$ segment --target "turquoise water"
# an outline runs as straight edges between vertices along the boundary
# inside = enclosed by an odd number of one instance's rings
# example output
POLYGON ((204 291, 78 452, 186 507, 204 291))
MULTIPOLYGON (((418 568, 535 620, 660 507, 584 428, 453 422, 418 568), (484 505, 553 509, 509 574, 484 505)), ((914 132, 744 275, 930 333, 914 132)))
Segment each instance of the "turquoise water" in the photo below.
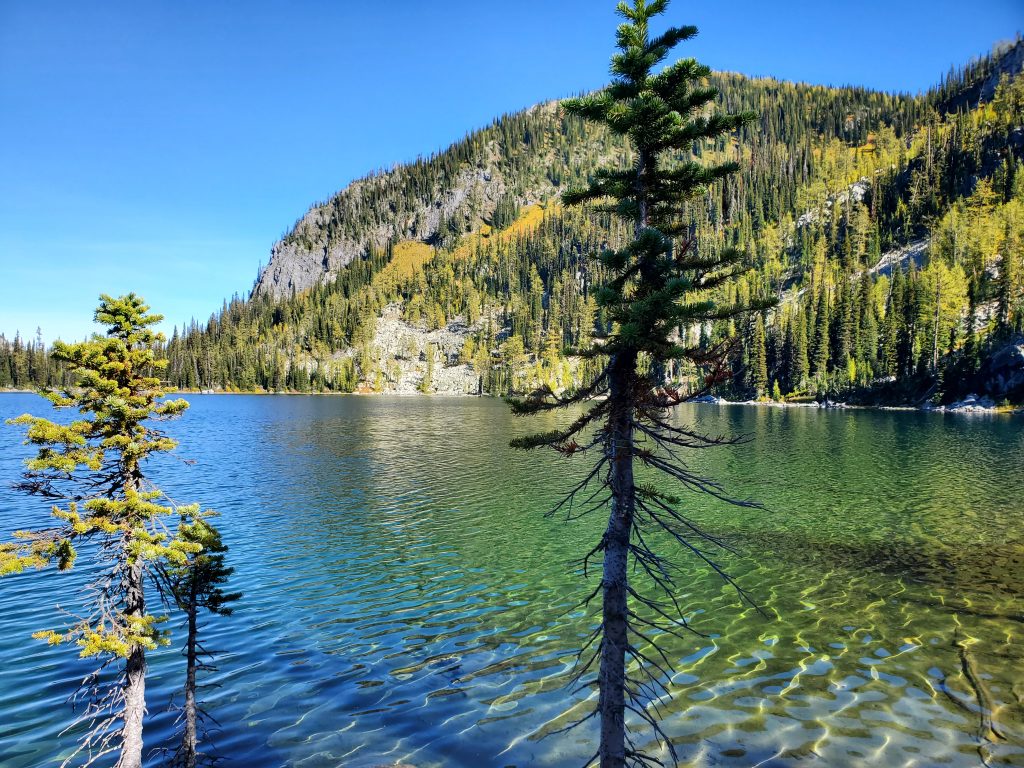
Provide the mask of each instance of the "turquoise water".
MULTIPOLYGON (((575 651, 592 622, 576 605, 593 588, 570 565, 597 541, 601 519, 569 523, 542 514, 583 467, 578 460, 508 450, 509 437, 545 425, 513 419, 500 401, 413 398, 190 396, 193 407, 171 430, 182 442, 181 457, 154 465, 151 476, 175 498, 217 508, 243 598, 233 616, 211 622, 205 639, 223 654, 204 699, 223 726, 216 745, 239 766, 518 766, 577 766, 594 751, 593 728, 542 738, 587 705, 563 686, 575 651)), ((675 669, 664 719, 684 765, 846 766, 1024 765, 1024 421, 1020 417, 736 407, 700 405, 679 414, 708 432, 753 435, 751 443, 692 456, 691 465, 723 481, 734 495, 764 501, 765 511, 730 508, 694 496, 684 499, 692 516, 742 550, 721 561, 760 602, 768 618, 740 604, 734 593, 682 554, 678 595, 703 637, 664 638, 675 669), (991 706, 992 729, 984 729, 973 676, 991 706)), ((0 580, 0 765, 11 768, 57 764, 74 746, 68 697, 89 667, 68 648, 51 648, 28 637, 36 629, 60 626, 58 607, 73 609, 82 572, 24 574, 0 580)), ((0 431, 0 513, 5 531, 45 524, 48 506, 9 490, 27 453, 15 428, 0 431)), ((180 681, 178 651, 170 647, 151 656, 146 749, 172 745, 173 716, 165 705, 180 681)), ((2 395, 0 417, 47 410, 47 404, 31 395, 2 395)))

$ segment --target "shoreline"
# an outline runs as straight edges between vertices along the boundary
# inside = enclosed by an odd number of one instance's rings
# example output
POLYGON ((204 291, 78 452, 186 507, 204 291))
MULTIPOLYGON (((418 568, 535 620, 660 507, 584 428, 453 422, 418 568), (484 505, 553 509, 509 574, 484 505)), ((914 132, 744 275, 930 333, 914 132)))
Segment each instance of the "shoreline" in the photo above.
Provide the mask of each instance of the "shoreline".
MULTIPOLYGON (((757 401, 753 400, 739 401, 705 397, 684 402, 700 405, 763 407, 786 409, 797 408, 831 411, 853 410, 892 411, 984 415, 1011 415, 1024 414, 1024 405, 996 406, 987 407, 973 404, 959 407, 942 406, 882 405, 867 405, 828 401, 794 402, 783 402, 771 400, 757 401)), ((490 398, 500 399, 501 396, 485 393, 480 394, 470 393, 372 392, 306 392, 284 391, 275 392, 257 391, 195 390, 176 390, 167 394, 180 395, 226 396, 246 396, 343 397, 347 396, 366 397, 432 398, 441 399, 490 398)), ((0 388, 0 394, 38 394, 37 390, 0 388)))
POLYGON ((769 407, 786 409, 791 408, 801 408, 828 411, 857 410, 965 414, 990 414, 995 415, 1024 413, 1024 405, 996 406, 988 407, 968 405, 959 407, 951 406, 873 405, 853 404, 841 402, 782 402, 769 400, 765 401, 730 401, 722 398, 711 400, 695 400, 689 402, 727 406, 769 407))

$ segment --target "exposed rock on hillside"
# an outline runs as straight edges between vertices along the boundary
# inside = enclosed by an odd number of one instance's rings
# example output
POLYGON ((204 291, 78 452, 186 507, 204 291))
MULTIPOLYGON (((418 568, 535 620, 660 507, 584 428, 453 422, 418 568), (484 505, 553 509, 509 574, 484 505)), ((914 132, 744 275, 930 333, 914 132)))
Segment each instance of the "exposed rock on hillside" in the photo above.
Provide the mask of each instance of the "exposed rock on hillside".
POLYGON ((835 205, 844 205, 851 197, 854 203, 862 203, 870 190, 870 182, 867 178, 863 178, 850 185, 847 189, 829 197, 824 210, 817 207, 809 209, 798 217, 796 223, 799 229, 815 222, 823 215, 826 221, 830 220, 835 205))
POLYGON ((991 100, 1002 77, 1016 75, 1024 70, 1024 41, 1018 36, 1015 40, 998 47, 991 56, 980 62, 968 66, 969 81, 966 87, 940 104, 943 109, 953 111, 960 108, 976 106, 980 102, 987 102, 991 100))
POLYGON ((894 267, 905 271, 911 262, 919 267, 923 265, 927 255, 930 244, 930 238, 924 238, 912 242, 883 254, 879 261, 871 268, 869 272, 891 277, 894 267))
POLYGON ((382 249, 391 241, 410 239, 427 241, 435 237, 444 223, 452 218, 467 219, 466 209, 472 207, 490 216, 506 188, 497 170, 476 168, 461 170, 449 188, 436 190, 436 196, 404 212, 395 212, 392 206, 385 206, 385 212, 375 212, 376 222, 364 230, 361 237, 337 233, 336 220, 339 211, 348 208, 374 210, 375 201, 385 190, 389 173, 355 182, 330 201, 313 207, 297 224, 293 232, 273 246, 269 264, 261 274, 253 294, 269 293, 278 298, 309 289, 361 256, 371 247, 382 249))
POLYGON ((479 378, 470 365, 462 364, 458 361, 465 342, 480 326, 468 326, 458 318, 443 328, 429 331, 412 325, 401 318, 401 306, 393 303, 386 308, 377 322, 371 350, 376 366, 382 373, 381 390, 388 393, 409 394, 420 392, 448 395, 479 394, 479 378))
POLYGON ((272 249, 270 261, 258 279, 253 294, 283 297, 309 289, 333 275, 371 248, 384 249, 388 243, 409 240, 444 245, 446 240, 474 230, 491 221, 502 199, 514 206, 530 205, 550 197, 559 185, 585 178, 587 169, 618 155, 618 148, 599 131, 590 131, 565 145, 568 128, 558 113, 557 102, 547 102, 503 119, 457 143, 443 153, 355 181, 327 201, 314 205, 272 249), (519 129, 514 122, 528 115, 534 128, 519 129), (550 169, 561 168, 555 175, 550 169))

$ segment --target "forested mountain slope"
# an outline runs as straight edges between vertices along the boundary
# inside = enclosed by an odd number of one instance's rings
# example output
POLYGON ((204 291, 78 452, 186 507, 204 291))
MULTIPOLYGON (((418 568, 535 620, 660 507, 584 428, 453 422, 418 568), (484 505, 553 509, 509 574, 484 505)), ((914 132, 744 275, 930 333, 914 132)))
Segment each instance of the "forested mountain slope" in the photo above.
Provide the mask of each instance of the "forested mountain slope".
MULTIPOLYGON (((919 97, 897 96, 855 88, 824 88, 720 73, 713 78, 725 110, 757 110, 760 122, 712 146, 695 146, 692 153, 709 159, 736 158, 744 170, 691 204, 686 213, 702 250, 736 245, 746 250, 753 272, 732 289, 748 294, 781 294, 780 308, 742 326, 679 329, 712 342, 731 334, 741 339, 732 396, 827 395, 915 401, 944 392, 952 396, 978 387, 987 347, 1010 337, 1021 321, 1022 184, 1021 42, 945 77, 939 89, 919 97), (915 259, 884 258, 911 242, 915 259)), ((509 391, 546 383, 568 386, 579 363, 572 355, 605 326, 589 295, 602 276, 584 255, 619 240, 621 233, 608 217, 560 209, 557 195, 609 160, 632 163, 630 148, 608 133, 562 114, 554 102, 501 118, 435 156, 357 181, 330 200, 313 207, 277 245, 249 300, 235 300, 204 327, 193 327, 169 345, 173 374, 182 386, 390 391, 509 391)))
MULTIPOLYGON (((947 76, 932 92, 916 97, 715 74, 721 106, 728 111, 756 110, 761 119, 735 136, 691 149, 705 159, 736 159, 743 171, 710 189, 684 212, 700 249, 738 246, 746 252, 751 272, 730 289, 747 295, 779 295, 779 307, 742 323, 679 330, 709 344, 731 335, 739 341, 730 396, 829 397, 866 401, 909 402, 948 398, 989 387, 988 359, 1021 332, 1024 236, 1024 43, 1018 42, 947 76)), ((208 322, 183 328, 166 346, 171 382, 185 388, 317 391, 509 392, 546 384, 568 386, 586 363, 573 354, 607 329, 590 295, 603 276, 586 254, 619 242, 624 232, 607 216, 560 208, 559 194, 608 162, 632 163, 630 147, 606 132, 566 115, 552 101, 499 119, 436 155, 363 178, 308 211, 277 244, 250 297, 231 299, 208 322)), ((685 382, 690 372, 679 369, 669 373, 685 382)))
MULTIPOLYGON (((449 248, 460 235, 490 223, 500 228, 512 218, 517 207, 550 198, 564 188, 582 183, 593 169, 610 161, 632 162, 627 146, 603 129, 561 114, 556 103, 549 102, 499 119, 435 156, 357 180, 326 202, 315 205, 273 249, 270 263, 260 276, 255 292, 287 297, 294 290, 300 292, 333 275, 370 247, 385 248, 388 243, 410 238, 449 248)), ((762 218, 792 206, 794 191, 809 179, 813 164, 810 158, 815 138, 835 136, 848 143, 863 143, 872 125, 887 121, 901 134, 918 119, 921 105, 914 100, 855 89, 835 90, 717 75, 713 84, 721 89, 723 104, 732 109, 755 109, 762 114, 761 125, 738 137, 753 164, 747 178, 751 199, 726 199, 724 204, 759 206, 763 201, 777 209, 759 212, 762 218), (764 199, 763 184, 783 182, 790 196, 776 201, 764 199)), ((697 150, 731 154, 732 147, 721 146, 697 150)))

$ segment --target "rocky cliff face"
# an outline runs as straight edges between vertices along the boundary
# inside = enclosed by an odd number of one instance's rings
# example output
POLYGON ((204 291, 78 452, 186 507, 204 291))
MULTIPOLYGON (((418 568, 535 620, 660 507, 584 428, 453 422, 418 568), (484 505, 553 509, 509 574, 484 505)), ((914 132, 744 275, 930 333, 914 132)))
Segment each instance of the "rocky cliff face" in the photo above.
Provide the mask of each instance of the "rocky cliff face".
MULTIPOLYGON (((474 231, 489 220, 503 196, 520 205, 537 202, 551 194, 555 186, 544 176, 525 178, 520 168, 510 171, 510 161, 515 163, 515 153, 499 145, 500 131, 493 126, 471 136, 437 156, 357 180, 329 200, 313 206, 272 249, 270 261, 259 278, 252 294, 280 298, 309 289, 330 277, 372 248, 382 249, 399 240, 434 242, 447 233, 474 231)), ((525 111, 548 120, 553 131, 560 128, 554 101, 525 111)), ((541 145, 527 145, 518 150, 530 157, 529 164, 535 168, 543 167, 549 158, 541 145)))
POLYGON ((999 59, 997 65, 994 70, 981 85, 979 95, 980 101, 990 101, 993 97, 1000 80, 1004 76, 1012 76, 1024 71, 1024 40, 1017 39, 1003 54, 999 59))
POLYGON ((987 102, 992 100, 1000 80, 1004 75, 1013 77, 1024 70, 1024 40, 1019 35, 1014 41, 998 46, 991 57, 981 62, 984 66, 979 68, 974 64, 968 65, 968 73, 974 67, 974 71, 963 89, 939 104, 943 109, 953 111, 962 108, 973 108, 981 101, 987 102))
POLYGON ((359 235, 337 234, 332 224, 336 212, 347 207, 363 208, 374 198, 373 187, 386 188, 387 175, 356 181, 330 201, 313 207, 296 225, 291 234, 273 246, 269 263, 260 276, 254 290, 255 295, 270 294, 277 298, 304 291, 318 284, 366 253, 370 247, 382 249, 390 242, 407 239, 429 241, 437 236, 442 225, 450 219, 464 220, 489 216, 506 187, 497 169, 466 168, 461 170, 451 185, 435 191, 436 197, 400 213, 387 206, 377 220, 359 235), (472 206, 480 212, 473 218, 467 209, 472 206))

